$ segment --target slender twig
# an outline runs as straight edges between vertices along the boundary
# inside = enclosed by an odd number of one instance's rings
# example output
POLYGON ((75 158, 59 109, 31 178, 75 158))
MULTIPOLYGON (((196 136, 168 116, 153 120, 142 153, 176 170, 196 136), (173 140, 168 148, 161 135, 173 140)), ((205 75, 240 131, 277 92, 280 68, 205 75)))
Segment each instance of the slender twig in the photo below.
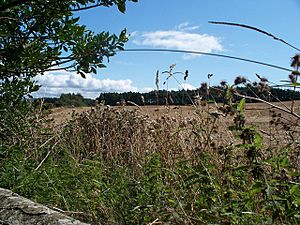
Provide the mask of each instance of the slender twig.
POLYGON ((0 21, 2 19, 14 20, 17 21, 17 19, 16 18, 6 17, 0 17, 0 21))
POLYGON ((103 3, 99 3, 97 4, 84 7, 71 9, 70 11, 73 12, 86 10, 99 7, 101 6, 105 6, 103 3))
MULTIPOLYGON (((295 98, 296 88, 296 84, 293 89, 293 94, 292 101, 291 110, 293 113, 294 109, 295 100, 294 96, 295 98)), ((298 76, 295 76, 295 82, 297 83, 298 76)), ((298 73, 299 69, 299 66, 296 66, 296 70, 298 73)))
POLYGON ((227 55, 221 54, 212 53, 197 51, 184 50, 170 49, 123 49, 125 50, 120 50, 118 51, 129 52, 164 52, 183 53, 190 54, 205 55, 217 57, 227 58, 236 60, 248 62, 261 65, 266 66, 285 71, 292 72, 293 70, 283 67, 272 64, 267 63, 255 60, 247 59, 234 56, 227 55))
POLYGON ((243 24, 228 22, 211 21, 208 22, 212 24, 217 24, 233 26, 237 26, 249 29, 254 30, 258 32, 266 35, 273 38, 274 39, 281 42, 298 51, 300 51, 300 49, 294 46, 282 39, 277 37, 270 33, 258 28, 251 26, 243 24))
POLYGON ((47 159, 52 152, 55 147, 60 141, 59 139, 58 141, 57 141, 53 144, 51 148, 47 153, 46 155, 35 169, 36 172, 43 164, 47 159))
POLYGON ((50 208, 61 213, 66 214, 84 214, 84 212, 69 211, 65 211, 56 207, 52 206, 47 206, 50 208))

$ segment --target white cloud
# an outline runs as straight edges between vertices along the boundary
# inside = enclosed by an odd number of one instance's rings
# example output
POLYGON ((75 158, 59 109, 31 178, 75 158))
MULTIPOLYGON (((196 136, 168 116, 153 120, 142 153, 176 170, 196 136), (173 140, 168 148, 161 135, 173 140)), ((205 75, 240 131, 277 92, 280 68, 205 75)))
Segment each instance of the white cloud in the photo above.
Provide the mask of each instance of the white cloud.
POLYGON ((134 87, 132 81, 128 79, 124 80, 117 80, 105 79, 101 80, 96 78, 89 74, 87 74, 85 79, 79 75, 75 73, 61 72, 57 72, 53 73, 45 73, 44 75, 40 75, 35 78, 39 84, 43 86, 40 89, 34 96, 37 97, 56 97, 63 93, 81 93, 85 97, 94 98, 98 97, 101 92, 117 92, 138 91, 138 88, 134 87))
POLYGON ((180 90, 184 89, 185 90, 195 90, 196 88, 192 85, 188 83, 184 83, 178 86, 179 91, 180 90))
MULTIPOLYGON (((164 30, 166 31, 161 30, 157 31, 140 33, 139 32, 135 32, 133 43, 137 45, 146 46, 150 46, 156 48, 162 48, 182 50, 196 51, 200 51, 210 53, 216 51, 223 51, 224 49, 219 38, 211 35, 205 34, 196 33, 195 30, 199 28, 198 26, 189 27, 189 23, 185 23, 178 25, 175 29, 171 30, 164 30)), ((190 53, 187 58, 185 55, 186 60, 187 59, 191 58, 190 53)))
POLYGON ((176 30, 185 31, 191 31, 196 30, 200 28, 200 26, 190 26, 190 23, 189 22, 185 22, 183 23, 182 23, 176 26, 175 27, 176 30))

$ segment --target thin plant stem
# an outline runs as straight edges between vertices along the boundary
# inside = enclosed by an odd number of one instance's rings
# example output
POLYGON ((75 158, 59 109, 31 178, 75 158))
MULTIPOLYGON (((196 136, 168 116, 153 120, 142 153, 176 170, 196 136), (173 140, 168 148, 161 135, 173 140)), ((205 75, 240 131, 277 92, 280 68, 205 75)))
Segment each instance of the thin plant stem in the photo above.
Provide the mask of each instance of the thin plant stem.
POLYGON ((210 21, 207 23, 216 24, 224 25, 235 26, 242 27, 248 29, 254 30, 258 32, 273 38, 274 39, 281 42, 298 51, 300 51, 300 49, 294 46, 282 39, 277 37, 274 35, 261 29, 251 26, 243 24, 229 22, 215 21, 210 21))
POLYGON ((261 65, 277 69, 285 71, 292 72, 293 70, 283 67, 268 63, 255 60, 248 59, 239 57, 221 54, 212 53, 197 51, 184 50, 172 49, 148 49, 144 48, 146 49, 130 49, 118 50, 121 52, 162 52, 181 53, 192 54, 201 55, 205 55, 217 57, 227 58, 235 60, 243 61, 261 65))

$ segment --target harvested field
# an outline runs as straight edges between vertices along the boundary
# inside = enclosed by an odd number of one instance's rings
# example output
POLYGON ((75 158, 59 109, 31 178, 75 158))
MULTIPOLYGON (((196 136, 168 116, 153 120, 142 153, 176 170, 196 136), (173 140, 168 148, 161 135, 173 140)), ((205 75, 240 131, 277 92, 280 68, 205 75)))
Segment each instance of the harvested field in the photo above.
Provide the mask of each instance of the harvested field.
MULTIPOLYGON (((263 103, 246 103, 245 108, 246 125, 252 125, 261 133, 265 140, 265 147, 278 146, 278 145, 283 146, 291 143, 298 143, 298 140, 291 140, 291 135, 294 135, 299 132, 299 127, 294 125, 297 125, 297 120, 289 115, 263 103)), ((197 106, 197 110, 196 110, 194 106, 135 106, 96 106, 101 108, 105 108, 109 107, 115 110, 124 110, 136 111, 146 116, 151 120, 158 120, 163 117, 171 118, 178 122, 200 116, 195 112, 198 110, 202 112, 201 116, 206 115, 210 115, 206 112, 212 113, 217 112, 215 105, 210 105, 208 106, 197 106)), ((88 112, 94 108, 88 107, 83 107, 79 108, 57 108, 51 109, 49 116, 50 120, 50 126, 55 127, 61 127, 75 116, 84 113, 90 113, 88 112)), ((216 138, 223 143, 237 143, 236 133, 229 131, 228 127, 234 125, 234 116, 225 116, 227 117, 220 116, 216 122, 218 132, 215 138, 216 138)), ((283 103, 273 103, 276 105, 291 108, 291 102, 285 102, 283 103)), ((295 111, 299 112, 300 101, 295 101, 295 111)))
MULTIPOLYGON (((138 109, 141 113, 145 115, 149 115, 151 119, 156 119, 162 116, 169 116, 188 117, 194 115, 195 111, 195 107, 191 106, 142 106, 138 107, 134 106, 112 106, 112 108, 124 108, 133 110, 138 109)), ((270 112, 273 108, 263 103, 247 103, 245 106, 245 111, 247 122, 254 125, 265 126, 270 122, 272 116, 270 112)), ((50 110, 49 119, 50 117, 52 125, 57 126, 63 124, 72 118, 72 114, 78 114, 89 111, 93 107, 78 107, 76 108, 55 108, 50 110)), ((295 111, 300 113, 300 101, 295 101, 295 111)), ((291 102, 284 102, 282 103, 288 107, 291 107, 291 102)), ((211 105, 210 107, 210 111, 214 111, 216 110, 215 106, 211 105)), ((273 103, 279 106, 284 106, 280 103, 273 103)), ((203 110, 207 109, 207 107, 202 107, 198 107, 203 110)), ((280 112, 277 109, 276 112, 280 112)))

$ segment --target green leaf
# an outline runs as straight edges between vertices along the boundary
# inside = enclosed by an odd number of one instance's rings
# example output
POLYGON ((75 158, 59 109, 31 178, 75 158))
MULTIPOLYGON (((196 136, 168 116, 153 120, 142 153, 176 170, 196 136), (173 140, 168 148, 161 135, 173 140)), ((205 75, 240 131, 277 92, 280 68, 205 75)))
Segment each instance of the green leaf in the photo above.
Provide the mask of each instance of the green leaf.
POLYGON ((82 78, 86 78, 86 76, 83 72, 79 71, 79 75, 80 74, 82 78))
POLYGON ((300 71, 292 71, 292 74, 295 75, 300 75, 300 71))
POLYGON ((293 185, 290 190, 291 191, 289 191, 291 195, 293 195, 297 193, 298 194, 300 194, 299 191, 299 185, 293 185))
POLYGON ((243 100, 242 98, 237 106, 237 111, 241 113, 242 115, 244 113, 244 109, 245 103, 246 101, 244 97, 243 100))
POLYGON ((120 12, 125 13, 126 9, 126 7, 125 2, 121 2, 123 1, 119 2, 118 3, 117 5, 120 12))
POLYGON ((251 193, 251 194, 255 194, 260 193, 263 189, 264 191, 265 187, 264 183, 260 182, 262 181, 258 181, 252 186, 251 193))
POLYGON ((263 138, 260 134, 256 132, 254 136, 254 143, 257 148, 262 148, 263 146, 263 138))
POLYGON ((289 163, 289 161, 287 157, 284 157, 281 161, 280 163, 281 167, 287 167, 289 163))
POLYGON ((297 206, 298 208, 300 205, 300 197, 298 198, 297 199, 293 201, 293 204, 297 206))
POLYGON ((91 68, 91 72, 95 74, 97 73, 97 72, 96 68, 92 67, 91 68))

